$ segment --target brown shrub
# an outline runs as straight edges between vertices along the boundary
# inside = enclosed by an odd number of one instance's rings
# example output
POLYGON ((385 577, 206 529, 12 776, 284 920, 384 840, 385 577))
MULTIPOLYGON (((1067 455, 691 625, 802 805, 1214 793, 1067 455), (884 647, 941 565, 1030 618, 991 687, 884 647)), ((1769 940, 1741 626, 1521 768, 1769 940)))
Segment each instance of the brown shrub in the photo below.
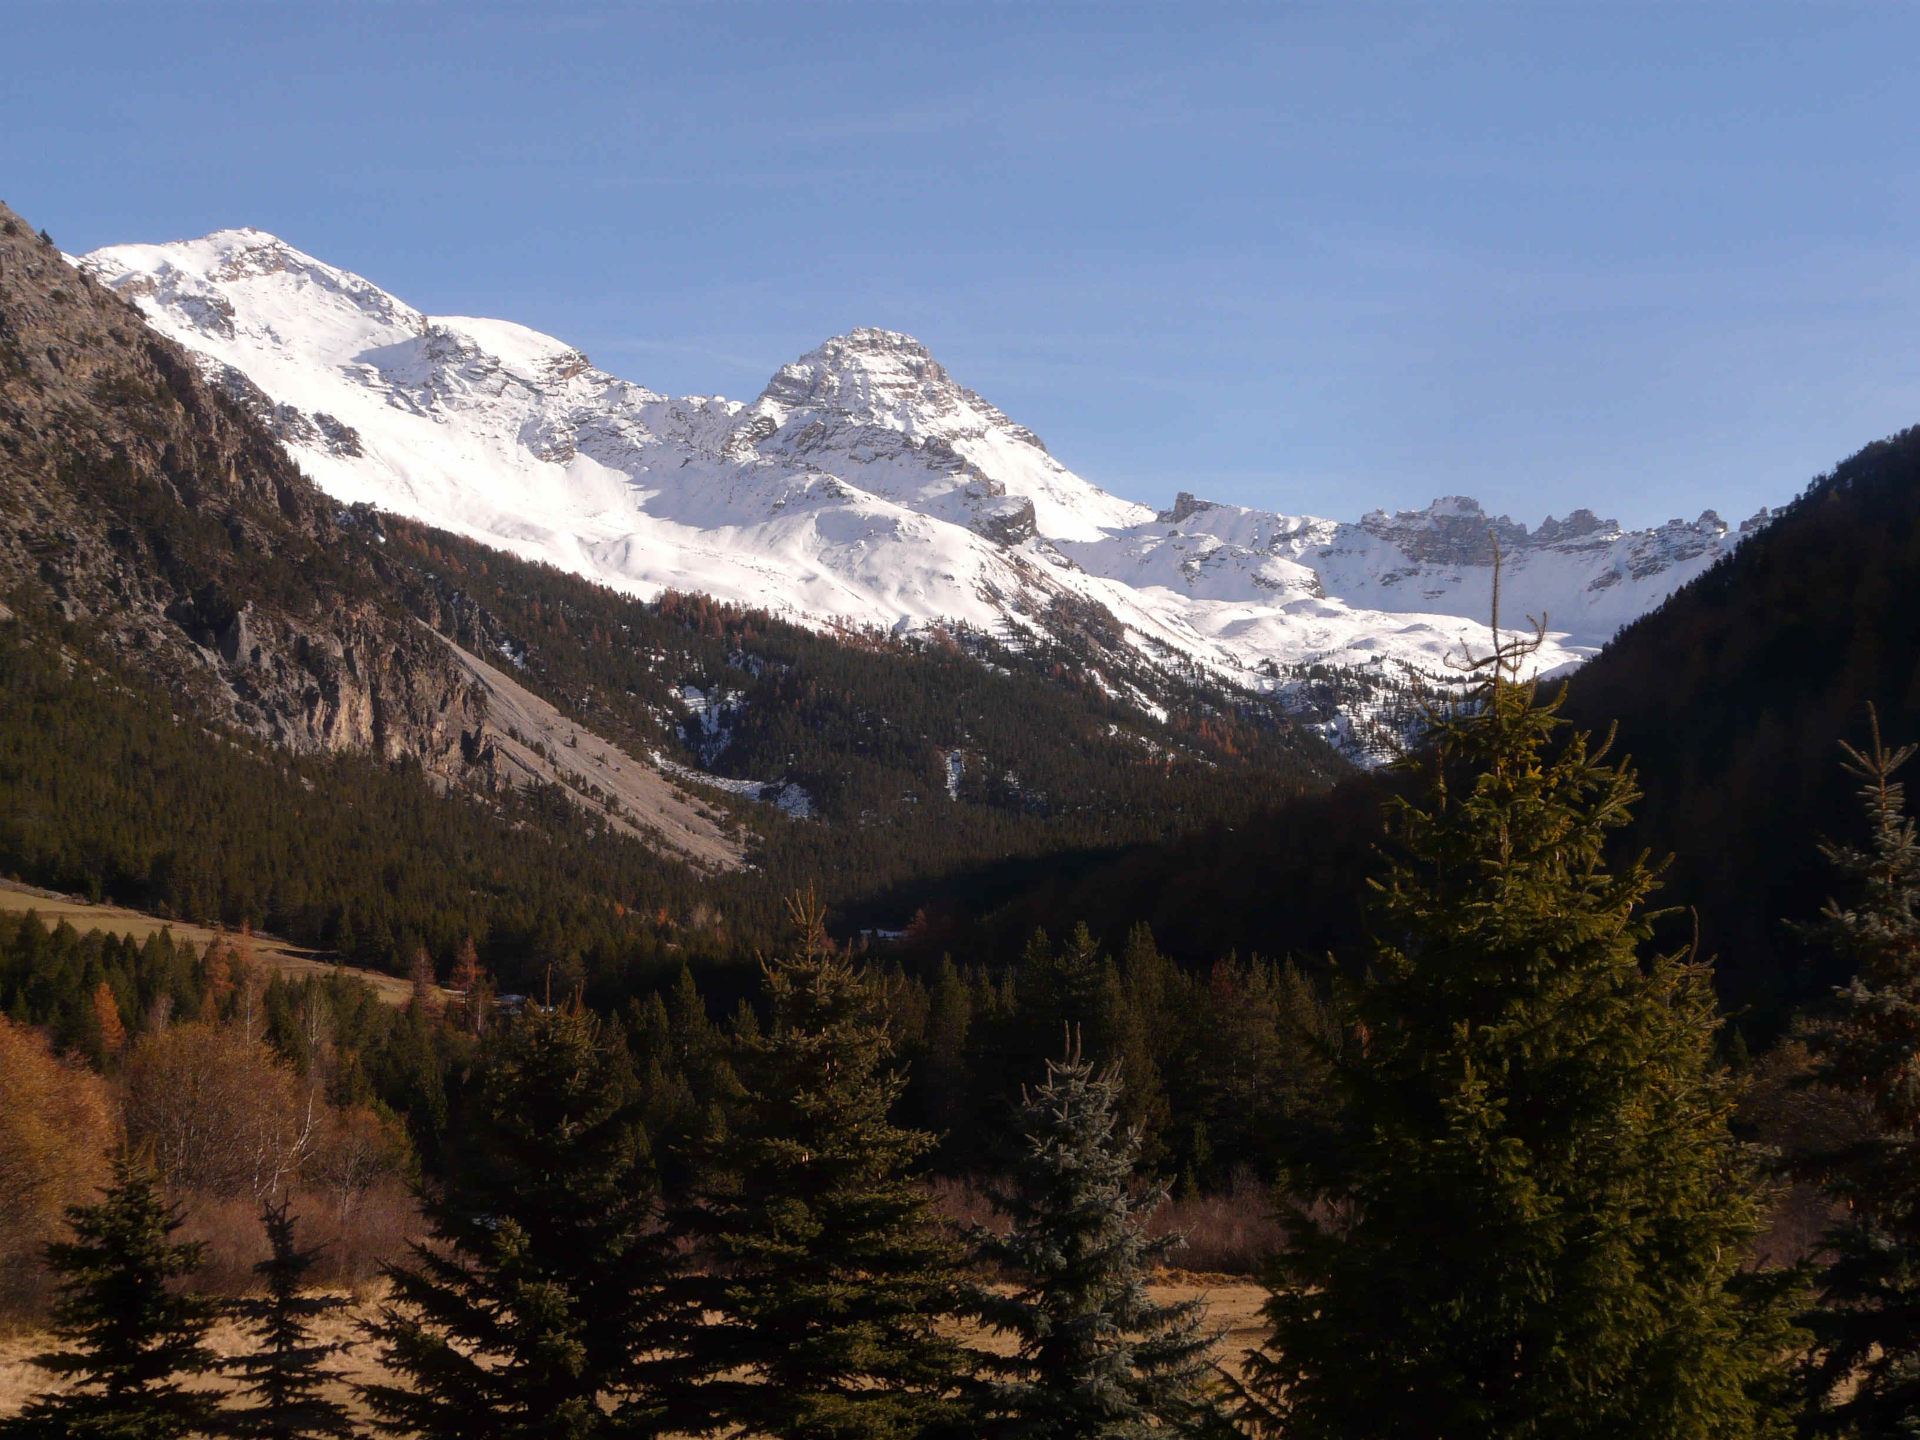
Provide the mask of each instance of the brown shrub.
MULTIPOLYGON (((297 1188, 291 1193, 291 1209, 298 1222, 298 1240, 302 1247, 323 1247, 308 1278, 316 1286, 366 1293, 377 1284, 384 1264, 402 1257, 409 1241, 422 1238, 425 1227, 408 1186, 390 1176, 366 1187, 349 1213, 342 1215, 326 1196, 297 1188)), ((202 1293, 233 1295, 256 1290, 260 1283, 252 1268, 269 1254, 258 1203, 248 1196, 220 1196, 175 1191, 169 1196, 184 1207, 184 1222, 177 1238, 206 1243, 205 1262, 189 1284, 202 1293)))
POLYGON ((191 1023, 143 1037, 128 1056, 125 1071, 125 1120, 129 1144, 150 1149, 161 1174, 177 1189, 214 1196, 266 1197, 297 1171, 325 1120, 325 1102, 291 1068, 238 1029, 191 1023))
POLYGON ((107 1084, 91 1070, 56 1059, 42 1033, 0 1018, 0 1309, 37 1310, 48 1294, 48 1278, 42 1264, 42 1246, 63 1232, 64 1207, 90 1200, 106 1176, 108 1156, 117 1139, 116 1119, 107 1084))
POLYGON ((931 1177, 924 1182, 937 1215, 957 1227, 963 1228, 978 1225, 1002 1234, 1007 1228, 1006 1221, 994 1214, 990 1200, 982 1182, 976 1178, 931 1177))
POLYGON ((1186 1271, 1231 1275, 1255 1275, 1285 1240, 1285 1232, 1276 1217, 1273 1198, 1267 1187, 1248 1178, 1236 1177, 1225 1191, 1165 1202, 1150 1220, 1149 1232, 1156 1235, 1173 1231, 1184 1232, 1187 1242, 1167 1256, 1169 1265, 1186 1271))
POLYGON ((413 1171, 413 1149, 404 1128, 396 1118, 361 1105, 330 1113, 311 1154, 301 1171, 308 1192, 331 1207, 334 1223, 345 1227, 378 1187, 403 1186, 413 1171))

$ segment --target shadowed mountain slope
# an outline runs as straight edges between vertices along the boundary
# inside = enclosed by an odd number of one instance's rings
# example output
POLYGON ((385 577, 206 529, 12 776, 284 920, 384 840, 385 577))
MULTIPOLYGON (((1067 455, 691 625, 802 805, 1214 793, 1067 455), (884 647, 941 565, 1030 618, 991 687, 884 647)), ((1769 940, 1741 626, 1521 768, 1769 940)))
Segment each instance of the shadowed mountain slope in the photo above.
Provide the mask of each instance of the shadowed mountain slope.
POLYGON ((1866 447, 1815 482, 1764 531, 1618 636, 1572 683, 1567 714, 1588 727, 1619 723, 1619 745, 1633 756, 1645 794, 1631 839, 1676 858, 1666 878, 1669 901, 1698 908, 1702 951, 1718 957, 1722 992, 1731 1003, 1777 1010, 1783 1002, 1819 998, 1844 977, 1802 946, 1782 920, 1809 920, 1832 888, 1831 870, 1816 848, 1820 838, 1862 840, 1853 780, 1841 773, 1839 740, 1865 744, 1871 702, 1890 741, 1920 740, 1920 427, 1866 447))

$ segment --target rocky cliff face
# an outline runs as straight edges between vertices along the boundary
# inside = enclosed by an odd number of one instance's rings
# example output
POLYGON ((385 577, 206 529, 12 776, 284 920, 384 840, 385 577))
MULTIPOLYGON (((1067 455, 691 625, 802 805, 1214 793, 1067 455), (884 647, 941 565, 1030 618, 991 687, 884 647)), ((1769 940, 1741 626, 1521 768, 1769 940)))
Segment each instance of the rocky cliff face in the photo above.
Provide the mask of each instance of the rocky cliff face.
POLYGON ((462 771, 462 735, 477 733, 486 713, 483 692, 449 660, 443 644, 392 602, 372 576, 368 551, 378 538, 335 517, 339 508, 302 475, 275 441, 277 432, 351 448, 351 434, 273 403, 238 376, 239 403, 207 383, 185 351, 150 331, 137 309, 77 269, 13 212, 0 205, 0 581, 16 623, 73 621, 207 712, 296 749, 367 752, 391 759, 410 757, 446 775, 462 771))

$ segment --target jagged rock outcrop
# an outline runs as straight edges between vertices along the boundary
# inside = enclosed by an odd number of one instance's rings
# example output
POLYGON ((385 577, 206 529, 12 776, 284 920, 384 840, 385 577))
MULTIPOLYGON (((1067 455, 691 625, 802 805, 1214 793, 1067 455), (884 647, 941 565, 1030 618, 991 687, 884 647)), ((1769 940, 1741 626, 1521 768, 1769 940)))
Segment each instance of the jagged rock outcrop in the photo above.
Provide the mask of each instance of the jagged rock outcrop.
POLYGON ((1018 499, 1009 499, 991 508, 983 508, 974 527, 986 537, 1003 546, 1013 546, 1033 538, 1036 532, 1036 511, 1032 499, 1022 497, 1018 499))
POLYGON ((1179 524, 1205 511, 1218 508, 1216 502, 1200 500, 1191 492, 1181 491, 1176 494, 1175 503, 1170 509, 1157 512, 1155 518, 1156 524, 1179 524))

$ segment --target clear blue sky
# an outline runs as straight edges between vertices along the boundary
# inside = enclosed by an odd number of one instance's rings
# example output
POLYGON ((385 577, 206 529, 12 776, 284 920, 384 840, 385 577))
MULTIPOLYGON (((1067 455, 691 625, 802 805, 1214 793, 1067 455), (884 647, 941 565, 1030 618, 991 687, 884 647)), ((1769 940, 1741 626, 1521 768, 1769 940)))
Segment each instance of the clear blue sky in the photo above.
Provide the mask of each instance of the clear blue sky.
POLYGON ((1637 524, 1715 506, 1731 519, 1778 500, 1863 443, 1920 419, 1920 6, 1662 6, 837 4, 575 5, 0 3, 0 196, 72 251, 252 223, 374 280, 427 311, 510 317, 580 344, 603 367, 662 390, 752 397, 775 367, 834 333, 869 323, 917 333, 956 375, 1041 434, 1067 464, 1119 493, 1162 504, 1176 491, 1341 517, 1463 492, 1529 523, 1583 503, 1637 524))

